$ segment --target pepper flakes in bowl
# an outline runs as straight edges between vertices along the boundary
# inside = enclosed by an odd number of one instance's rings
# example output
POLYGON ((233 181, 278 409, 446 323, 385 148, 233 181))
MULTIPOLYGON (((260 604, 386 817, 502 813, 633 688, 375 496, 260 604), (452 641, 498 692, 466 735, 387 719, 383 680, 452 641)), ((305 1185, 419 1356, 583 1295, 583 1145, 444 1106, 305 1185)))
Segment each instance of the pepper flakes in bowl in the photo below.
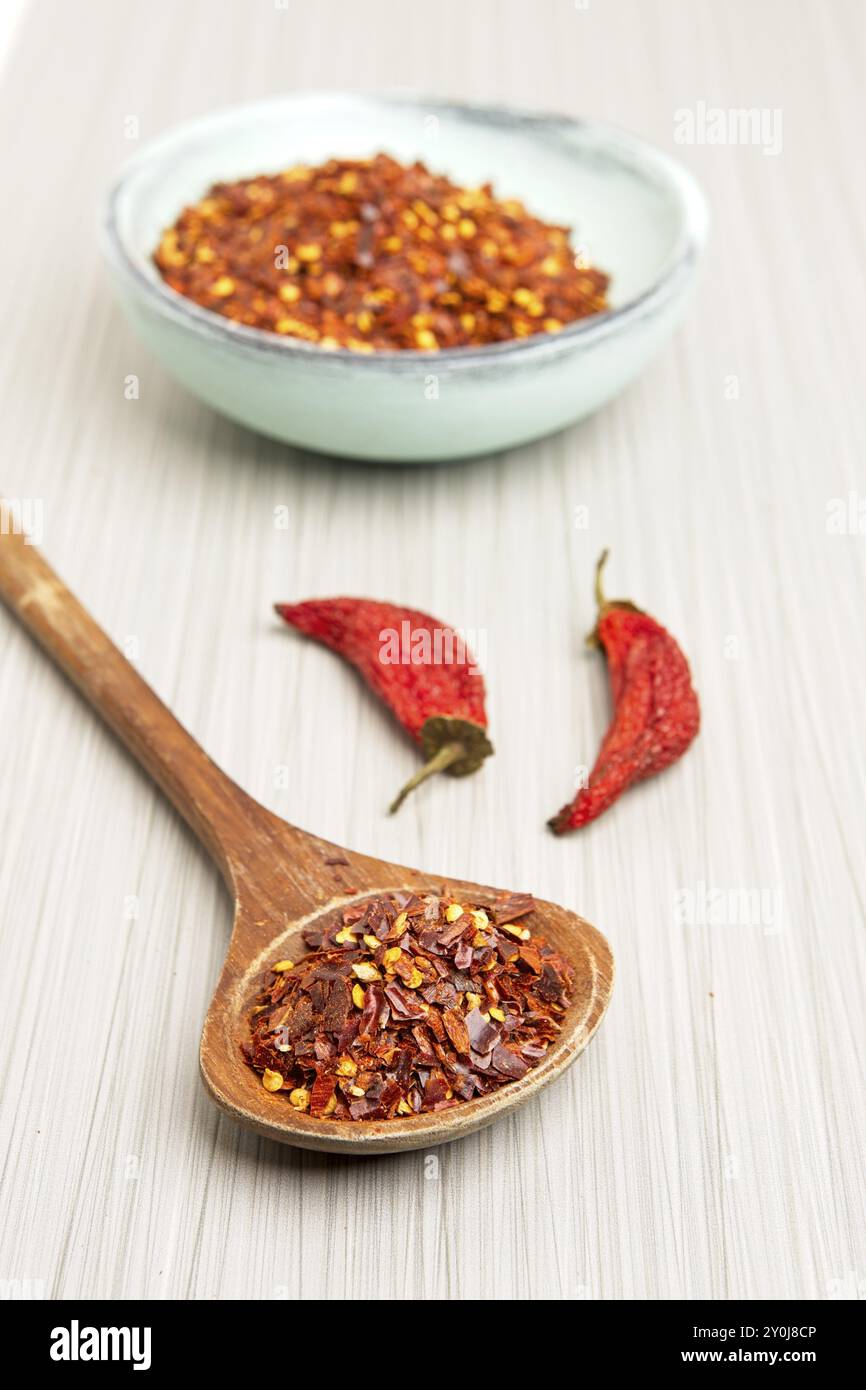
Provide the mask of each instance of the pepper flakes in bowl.
POLYGON ((347 906, 332 924, 304 933, 312 952, 297 963, 281 959, 271 967, 272 978, 261 990, 250 1020, 251 1039, 241 1046, 245 1061, 260 1074, 265 1091, 282 1092, 295 1108, 319 1119, 385 1120, 451 1108, 522 1078, 541 1061, 560 1030, 574 981, 570 964, 524 924, 535 907, 530 895, 503 896, 489 910, 438 897, 394 894, 347 906))
POLYGON ((153 258, 165 282, 179 294, 235 322, 333 350, 343 348, 360 353, 401 350, 431 352, 458 347, 474 347, 560 331, 565 325, 607 309, 608 275, 576 258, 567 227, 549 225, 531 215, 517 199, 496 199, 490 184, 472 189, 462 188, 418 162, 406 167, 384 153, 367 160, 330 160, 318 167, 298 166, 277 174, 214 185, 200 202, 185 209, 163 236, 153 258))
MULTIPOLYGON (((695 282, 708 229, 707 201, 687 168, 630 133, 585 119, 401 95, 316 92, 278 96, 207 114, 163 134, 135 155, 108 191, 102 219, 102 243, 114 290, 134 329, 181 386, 228 418, 275 440, 329 456, 409 464, 500 453, 567 426, 609 402, 646 367, 682 317, 695 282), (216 260, 239 223, 218 210, 208 220, 191 208, 179 232, 179 188, 205 192, 224 171, 276 170, 281 149, 311 167, 323 160, 322 150, 352 151, 361 139, 369 151, 384 150, 446 170, 481 170, 497 190, 519 191, 533 210, 557 209, 551 220, 573 227, 588 260, 611 277, 603 309, 564 323, 562 331, 544 331, 546 313, 525 315, 533 332, 481 343, 476 321, 473 340, 439 350, 378 348, 361 326, 350 336, 365 349, 318 350, 327 331, 314 341, 257 327, 257 313, 234 292, 210 294, 220 275, 234 276, 216 260), (162 227, 178 235, 163 242, 164 276, 153 257, 162 227), (190 262, 201 281, 185 286, 190 262), (417 148, 403 154, 403 142, 411 137, 417 148)), ((303 240, 291 224, 272 237, 271 256, 261 260, 264 283, 253 277, 254 297, 273 315, 279 287, 294 279, 279 315, 311 325, 290 303, 294 289, 322 281, 323 275, 275 265, 273 245, 286 246, 286 260, 303 240)), ((511 324, 478 294, 465 313, 488 314, 495 332, 508 334, 511 324)), ((345 256, 350 279, 388 273, 387 254, 381 266, 360 266, 345 256)), ((367 261, 359 226, 337 242, 367 261)), ((412 314, 419 311, 401 303, 404 342, 414 343, 412 314)), ((471 257, 484 239, 463 238, 450 243, 471 257)), ((455 305, 433 306, 466 333, 455 305)), ((420 226, 406 229, 425 248, 431 244, 420 226)), ((263 211, 257 206, 250 231, 263 232, 263 211)), ((592 302, 591 285, 574 287, 592 302)), ((562 227, 553 244, 566 248, 562 227)), ((409 263, 408 286, 417 285, 409 263)))

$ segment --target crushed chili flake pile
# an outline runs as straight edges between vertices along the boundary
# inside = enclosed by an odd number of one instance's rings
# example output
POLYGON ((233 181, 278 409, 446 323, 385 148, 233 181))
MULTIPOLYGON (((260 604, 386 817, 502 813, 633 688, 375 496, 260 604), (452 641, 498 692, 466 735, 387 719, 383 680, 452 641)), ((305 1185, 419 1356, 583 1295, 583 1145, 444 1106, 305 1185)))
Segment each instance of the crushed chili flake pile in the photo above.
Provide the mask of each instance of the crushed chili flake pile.
POLYGON ((214 185, 200 202, 185 209, 161 240, 153 258, 166 283, 178 293, 241 324, 297 338, 327 349, 345 348, 363 353, 408 349, 427 351, 490 343, 560 330, 570 322, 606 310, 609 276, 584 262, 569 243, 569 228, 540 222, 516 199, 497 200, 490 184, 466 190, 417 162, 406 167, 383 153, 369 160, 330 160, 318 167, 297 166, 281 173, 214 185))
POLYGON ((348 906, 330 926, 303 933, 311 952, 297 963, 281 960, 271 967, 273 978, 259 996, 251 1018, 251 1040, 241 1047, 246 1061, 260 1074, 266 1091, 285 1091, 292 1106, 315 1117, 348 1120, 389 1119, 453 1107, 519 1079, 541 1061, 560 1030, 574 980, 570 963, 524 925, 535 904, 525 893, 502 897, 487 911, 435 896, 395 894, 348 906))

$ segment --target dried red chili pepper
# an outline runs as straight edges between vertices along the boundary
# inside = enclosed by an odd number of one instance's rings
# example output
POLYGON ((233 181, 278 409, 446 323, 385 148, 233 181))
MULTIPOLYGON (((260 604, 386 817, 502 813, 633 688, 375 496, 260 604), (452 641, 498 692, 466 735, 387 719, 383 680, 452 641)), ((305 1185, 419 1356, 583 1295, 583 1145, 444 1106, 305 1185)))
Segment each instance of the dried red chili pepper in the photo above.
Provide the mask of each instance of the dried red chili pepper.
POLYGON ((530 895, 503 895, 488 909, 467 906, 448 898, 400 893, 348 905, 325 925, 308 928, 302 935, 311 952, 297 962, 276 961, 262 986, 250 1020, 250 1040, 240 1047, 247 1064, 260 1073, 265 1090, 284 1093, 295 1108, 323 1120, 381 1120, 450 1108, 519 1079, 543 1059, 560 1030, 573 985, 573 967, 541 937, 533 937, 525 919, 535 910, 530 895))
POLYGON ((697 695, 692 685, 688 661, 676 641, 657 621, 627 600, 606 600, 602 588, 602 572, 608 553, 605 549, 596 566, 597 624, 587 640, 603 648, 607 658, 615 714, 586 785, 547 823, 556 834, 576 829, 597 818, 630 786, 664 769, 683 754, 699 731, 700 711, 697 695))
POLYGON ((442 771, 458 777, 474 772, 494 750, 488 738, 484 680, 461 634, 424 613, 383 602, 345 597, 275 605, 276 612, 291 626, 326 645, 350 662, 388 707, 422 751, 426 764, 407 782, 389 809, 396 811, 408 793, 433 774, 442 771))

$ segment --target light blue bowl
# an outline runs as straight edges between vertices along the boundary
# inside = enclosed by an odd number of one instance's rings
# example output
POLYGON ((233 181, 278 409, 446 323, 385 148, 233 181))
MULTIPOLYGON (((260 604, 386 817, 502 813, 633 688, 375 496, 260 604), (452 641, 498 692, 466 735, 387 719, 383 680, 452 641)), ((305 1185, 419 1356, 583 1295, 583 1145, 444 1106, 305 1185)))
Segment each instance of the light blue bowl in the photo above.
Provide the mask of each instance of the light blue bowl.
POLYGON ((349 457, 400 462, 445 459, 505 449, 553 431, 596 410, 636 376, 674 327, 684 307, 707 231, 708 213, 701 191, 686 169, 637 138, 611 127, 564 118, 410 98, 319 93, 288 96, 222 111, 180 126, 152 143, 125 168, 109 193, 103 221, 103 245, 120 302, 139 334, 177 379, 217 410, 262 433, 305 448, 349 457), (164 229, 214 182, 273 172, 297 163, 317 164, 331 157, 366 157, 383 150, 405 163, 417 158, 465 186, 491 181, 498 196, 521 198, 533 214, 573 228, 572 239, 611 278, 611 311, 573 324, 561 331, 481 348, 360 354, 327 350, 234 323, 174 293, 162 280, 150 258, 164 229))

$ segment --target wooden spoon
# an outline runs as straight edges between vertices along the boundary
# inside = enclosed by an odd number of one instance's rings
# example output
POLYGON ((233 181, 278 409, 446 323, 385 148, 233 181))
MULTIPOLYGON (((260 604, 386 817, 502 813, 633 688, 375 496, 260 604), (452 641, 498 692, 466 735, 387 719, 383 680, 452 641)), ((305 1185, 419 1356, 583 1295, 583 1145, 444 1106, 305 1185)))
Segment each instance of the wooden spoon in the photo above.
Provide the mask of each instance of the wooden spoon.
POLYGON ((351 1154, 368 1154, 432 1146, 469 1134, 516 1108, 565 1070, 591 1039, 609 1002, 614 964, 607 941, 596 929, 569 910, 541 901, 530 924, 575 964, 575 995, 558 1039, 540 1065, 492 1094, 443 1111, 386 1121, 342 1121, 316 1119, 295 1110, 285 1095, 266 1092, 257 1073, 242 1062, 239 1043, 247 1037, 250 1006, 272 962, 304 954, 301 928, 366 897, 392 891, 446 892, 476 905, 493 902, 495 889, 414 870, 339 848, 282 821, 239 788, 207 756, 32 547, 9 527, 9 513, 4 511, 0 543, 0 597, 97 710, 161 788, 215 860, 235 903, 233 928, 225 961, 204 1025, 200 1051, 201 1074, 212 1098, 228 1115, 266 1137, 304 1148, 351 1154))

